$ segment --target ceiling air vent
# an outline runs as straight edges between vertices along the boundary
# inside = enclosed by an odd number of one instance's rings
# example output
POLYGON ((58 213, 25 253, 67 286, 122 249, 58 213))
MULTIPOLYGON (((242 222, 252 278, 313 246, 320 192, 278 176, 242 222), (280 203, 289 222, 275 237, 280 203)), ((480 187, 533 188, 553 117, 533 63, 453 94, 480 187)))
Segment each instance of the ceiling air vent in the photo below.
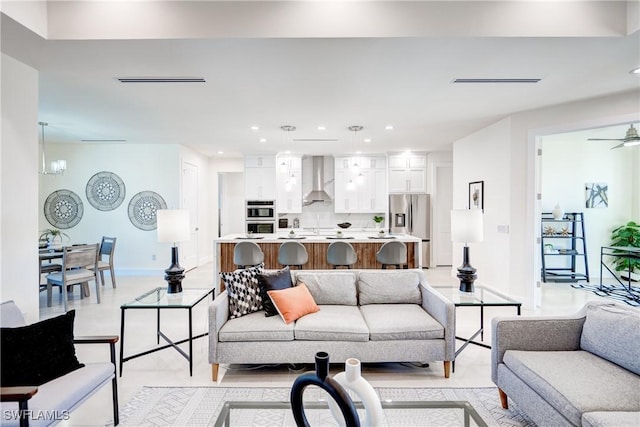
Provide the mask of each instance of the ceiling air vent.
POLYGON ((204 83, 207 81, 201 77, 116 77, 117 80, 122 83, 204 83))
POLYGON ((453 81, 453 83, 536 83, 540 81, 540 78, 458 78, 453 81))

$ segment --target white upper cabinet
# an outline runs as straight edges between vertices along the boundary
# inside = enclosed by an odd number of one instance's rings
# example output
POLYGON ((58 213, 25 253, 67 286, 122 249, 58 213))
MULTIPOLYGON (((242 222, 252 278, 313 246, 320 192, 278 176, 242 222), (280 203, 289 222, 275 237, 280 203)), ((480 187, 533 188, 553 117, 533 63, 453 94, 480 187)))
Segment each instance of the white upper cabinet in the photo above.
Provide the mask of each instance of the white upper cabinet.
POLYGON ((376 213, 385 212, 387 208, 386 161, 385 157, 376 157, 363 156, 359 157, 335 157, 335 198, 334 205, 336 213, 376 213))
POLYGON ((244 179, 245 185, 245 200, 276 200, 276 177, 275 156, 261 156, 247 155, 245 159, 244 179))
POLYGON ((302 158, 299 156, 278 156, 276 159, 276 209, 278 213, 302 213, 302 158))
POLYGON ((426 177, 427 161, 426 155, 409 154, 389 155, 389 193, 426 193, 427 185, 426 177))

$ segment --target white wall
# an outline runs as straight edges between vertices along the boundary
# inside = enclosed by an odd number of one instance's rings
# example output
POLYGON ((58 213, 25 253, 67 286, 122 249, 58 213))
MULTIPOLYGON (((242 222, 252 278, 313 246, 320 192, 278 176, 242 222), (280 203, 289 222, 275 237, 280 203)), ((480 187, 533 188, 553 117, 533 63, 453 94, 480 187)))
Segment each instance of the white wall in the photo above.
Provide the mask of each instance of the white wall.
POLYGON ((0 301, 13 299, 25 314, 27 321, 32 322, 39 320, 38 278, 38 254, 36 250, 38 219, 38 200, 37 196, 38 180, 37 166, 38 152, 38 72, 6 55, 1 55, 1 111, 2 117, 0 155, 0 207, 1 211, 0 228, 0 301))
MULTIPOLYGON (((505 119, 455 143, 453 153, 453 209, 469 208, 469 182, 484 181, 484 205, 483 224, 484 238, 482 243, 470 243, 470 264, 478 269, 478 283, 492 286, 505 292, 517 294, 519 290, 511 281, 507 273, 511 260, 509 234, 497 232, 499 224, 509 226, 511 221, 509 206, 511 202, 510 197, 510 176, 511 170, 509 162, 510 152, 510 119, 505 119)), ((455 243, 453 249, 453 264, 454 268, 462 264, 462 243, 455 243)))
MULTIPOLYGON (((557 203, 567 212, 583 212, 588 259, 591 281, 599 277, 600 247, 609 245, 611 230, 631 220, 633 181, 632 183, 633 159, 632 153, 637 152, 637 148, 610 149, 611 144, 604 143, 591 143, 567 138, 566 134, 542 137, 542 210, 549 213, 557 203), (607 208, 585 208, 585 186, 586 182, 603 182, 608 184, 609 204, 607 208)), ((557 262, 563 260, 568 261, 570 257, 551 257, 557 262)), ((582 259, 577 264, 578 271, 582 271, 582 259)), ((611 277, 605 268, 606 277, 611 277)), ((557 243, 550 239, 551 244, 557 243)))
MULTIPOLYGON (((585 128, 637 121, 640 116, 640 90, 635 90, 608 96, 549 107, 515 114, 504 120, 454 143, 454 205, 464 206, 466 202, 466 191, 461 187, 468 178, 485 179, 485 209, 494 209, 493 197, 498 197, 507 203, 498 207, 502 212, 496 218, 492 212, 489 226, 485 225, 485 242, 481 244, 483 253, 501 254, 508 253, 509 262, 502 262, 502 277, 488 284, 521 299, 527 306, 533 306, 535 298, 535 287, 540 275, 537 263, 539 256, 539 246, 535 242, 539 229, 536 195, 535 137, 585 128), (501 239, 488 241, 486 233, 495 233, 495 228, 491 230, 491 225, 502 224, 509 225, 509 239, 506 245, 501 245, 501 239), (499 175, 505 180, 494 190, 494 181, 499 175), (497 141, 488 136, 494 132, 497 141), (503 190, 507 194, 497 194, 503 190)), ((472 248, 472 264, 479 270, 480 280, 485 281, 484 270, 495 273, 495 260, 473 258, 479 251, 472 248)), ((632 204, 636 213, 640 194, 640 183, 634 182, 635 186, 632 204)), ((568 174, 574 167, 568 166, 568 174)))
POLYGON ((99 243, 102 236, 117 237, 114 259, 116 274, 135 275, 161 275, 167 266, 170 243, 158 243, 156 230, 148 231, 140 230, 131 223, 128 214, 128 206, 133 196, 140 192, 149 190, 160 194, 169 208, 180 208, 180 150, 178 145, 168 144, 147 145, 126 144, 47 144, 47 159, 65 159, 67 163, 67 170, 63 176, 42 176, 40 180, 39 207, 39 229, 53 228, 44 217, 43 208, 45 200, 55 190, 66 189, 75 192, 83 202, 84 214, 79 224, 63 231, 68 234, 72 243, 99 243), (127 194, 121 205, 110 211, 99 211, 90 204, 86 196, 86 184, 92 176, 101 171, 115 172, 124 182, 127 194))

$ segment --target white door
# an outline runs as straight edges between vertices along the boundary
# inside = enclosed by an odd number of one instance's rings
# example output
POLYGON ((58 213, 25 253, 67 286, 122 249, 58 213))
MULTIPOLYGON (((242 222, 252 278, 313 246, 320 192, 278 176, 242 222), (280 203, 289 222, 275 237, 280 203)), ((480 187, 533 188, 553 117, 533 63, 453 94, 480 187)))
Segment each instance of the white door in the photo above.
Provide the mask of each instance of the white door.
POLYGON ((190 240, 181 243, 181 251, 180 262, 183 268, 188 271, 198 266, 198 231, 199 227, 198 214, 198 166, 187 162, 183 162, 182 171, 182 208, 189 210, 189 215, 191 231, 190 240))
POLYGON ((433 257, 436 266, 450 266, 452 263, 452 246, 450 230, 450 213, 452 206, 453 168, 449 165, 444 165, 440 166, 436 165, 435 178, 435 187, 436 191, 433 209, 434 209, 434 233, 435 239, 432 243, 432 247, 434 252, 433 257))
POLYGON ((238 172, 219 173, 219 190, 218 205, 219 209, 218 213, 219 217, 218 237, 236 233, 245 233, 245 206, 244 183, 243 173, 238 172))

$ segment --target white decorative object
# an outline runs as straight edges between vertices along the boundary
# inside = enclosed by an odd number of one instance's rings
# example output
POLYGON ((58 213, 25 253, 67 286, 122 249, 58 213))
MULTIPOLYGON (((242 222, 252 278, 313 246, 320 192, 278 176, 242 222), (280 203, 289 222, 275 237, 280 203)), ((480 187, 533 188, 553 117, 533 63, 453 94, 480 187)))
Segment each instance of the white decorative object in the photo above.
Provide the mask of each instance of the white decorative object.
MULTIPOLYGON (((384 416, 382 406, 379 398, 373 387, 361 375, 361 364, 359 360, 354 358, 348 358, 345 363, 345 371, 337 374, 332 378, 348 391, 354 393, 363 403, 365 410, 365 417, 362 423, 362 427, 368 427, 379 426, 383 424, 384 416)), ((329 404, 332 414, 340 426, 344 426, 344 420, 341 415, 340 409, 335 401, 329 398, 329 404)))
POLYGON ((564 215, 564 211, 563 210, 558 203, 556 205, 552 211, 553 216, 555 220, 559 220, 563 219, 564 215))
POLYGON ((336 236, 338 237, 342 237, 343 236, 343 232, 341 230, 337 230, 336 232, 336 236))
POLYGON ((379 238, 380 237, 384 237, 386 233, 384 229, 382 229, 378 231, 379 238))

